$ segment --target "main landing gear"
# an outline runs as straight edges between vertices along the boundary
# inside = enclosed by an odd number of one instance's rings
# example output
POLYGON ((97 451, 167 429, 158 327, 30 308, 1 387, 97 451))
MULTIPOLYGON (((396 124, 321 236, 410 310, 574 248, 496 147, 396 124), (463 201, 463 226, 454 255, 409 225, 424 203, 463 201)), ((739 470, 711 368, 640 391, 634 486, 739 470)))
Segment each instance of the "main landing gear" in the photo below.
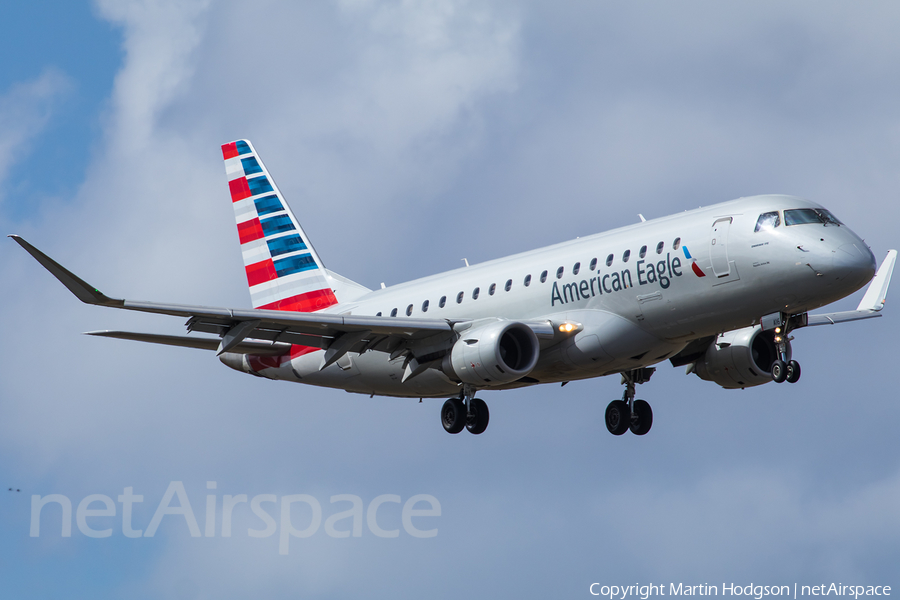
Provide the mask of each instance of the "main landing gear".
POLYGON ((656 369, 651 367, 636 369, 622 374, 622 383, 626 385, 622 399, 611 402, 606 409, 605 419, 608 430, 614 435, 621 435, 630 429, 635 435, 645 435, 651 429, 653 417, 650 405, 645 400, 635 400, 635 385, 648 381, 656 369))
POLYGON ((448 433, 457 434, 465 427, 470 433, 478 435, 486 430, 489 420, 489 411, 486 403, 482 400, 474 397, 476 390, 467 384, 458 398, 451 398, 444 403, 441 412, 441 420, 444 428, 448 433))
POLYGON ((770 370, 773 381, 780 383, 787 381, 789 383, 795 383, 800 379, 801 371, 799 363, 795 360, 789 360, 788 345, 791 338, 788 338, 791 324, 791 319, 783 319, 781 325, 775 328, 774 333, 774 340, 776 348, 777 356, 776 360, 772 363, 770 370))

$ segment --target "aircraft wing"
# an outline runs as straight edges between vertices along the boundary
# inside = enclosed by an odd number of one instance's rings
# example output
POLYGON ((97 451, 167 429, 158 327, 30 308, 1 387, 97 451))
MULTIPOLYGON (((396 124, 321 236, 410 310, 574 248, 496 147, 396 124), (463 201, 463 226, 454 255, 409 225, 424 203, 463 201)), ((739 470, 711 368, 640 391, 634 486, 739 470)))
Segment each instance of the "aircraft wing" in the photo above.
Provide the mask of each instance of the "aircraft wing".
POLYGON ((847 311, 808 316, 807 326, 835 324, 877 317, 881 316, 880 312, 884 306, 897 256, 897 250, 889 250, 886 257, 879 268, 860 303, 855 311, 847 311))
POLYGON ((450 336, 455 322, 441 319, 397 318, 250 309, 236 309, 144 302, 111 298, 87 283, 19 236, 9 235, 78 298, 88 304, 145 312, 187 317, 187 332, 215 333, 219 338, 200 338, 124 332, 90 332, 91 335, 205 349, 215 349, 220 354, 227 352, 270 354, 287 354, 292 344, 326 349, 323 368, 336 361, 348 351, 359 352, 371 349, 401 355, 409 343, 442 334, 450 336), (244 341, 250 338, 263 341, 244 341))
MULTIPOLYGON (((174 346, 217 351, 220 342, 219 338, 195 337, 128 332, 120 331, 93 331, 84 333, 87 335, 153 343, 174 346)), ((233 347, 230 352, 271 356, 286 355, 290 350, 290 344, 276 342, 270 343, 251 341, 246 340, 233 347)))

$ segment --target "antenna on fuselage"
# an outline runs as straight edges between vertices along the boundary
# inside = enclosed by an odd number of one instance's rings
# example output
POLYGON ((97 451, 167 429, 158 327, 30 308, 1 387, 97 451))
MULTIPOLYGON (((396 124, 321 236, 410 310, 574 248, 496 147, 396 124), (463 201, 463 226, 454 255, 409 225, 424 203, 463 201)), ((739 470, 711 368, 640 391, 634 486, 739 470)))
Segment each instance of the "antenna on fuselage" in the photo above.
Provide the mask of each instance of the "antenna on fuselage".
POLYGON ((470 266, 468 262, 467 258, 463 258, 462 260, 465 264, 466 267, 468 267, 470 266))
POLYGON ((639 213, 638 215, 642 223, 647 221, 643 215, 639 213))

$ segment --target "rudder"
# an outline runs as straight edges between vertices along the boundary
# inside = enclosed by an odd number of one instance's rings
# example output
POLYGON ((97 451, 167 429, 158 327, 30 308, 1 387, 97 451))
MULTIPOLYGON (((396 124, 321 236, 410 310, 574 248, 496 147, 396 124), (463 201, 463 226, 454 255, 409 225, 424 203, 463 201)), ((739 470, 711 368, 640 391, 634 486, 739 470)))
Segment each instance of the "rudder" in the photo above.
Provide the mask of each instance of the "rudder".
POLYGON ((314 312, 335 305, 338 301, 326 277, 327 271, 260 158, 248 140, 239 140, 222 145, 222 150, 253 308, 305 312, 314 312))

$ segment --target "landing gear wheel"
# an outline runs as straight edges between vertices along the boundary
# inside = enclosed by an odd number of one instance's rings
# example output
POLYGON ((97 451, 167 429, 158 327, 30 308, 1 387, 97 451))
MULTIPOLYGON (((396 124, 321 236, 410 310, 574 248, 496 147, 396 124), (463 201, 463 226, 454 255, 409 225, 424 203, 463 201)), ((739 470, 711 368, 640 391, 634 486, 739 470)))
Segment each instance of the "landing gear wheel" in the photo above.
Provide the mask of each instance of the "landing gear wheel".
POLYGON ((771 369, 772 379, 777 383, 781 383, 785 381, 788 375, 787 364, 786 366, 785 362, 779 359, 773 362, 771 369))
POLYGON ((630 425, 631 432, 636 435, 645 435, 651 429, 653 417, 650 405, 645 400, 635 400, 633 406, 634 417, 630 425))
POLYGON ((462 401, 457 398, 451 398, 444 403, 441 412, 441 419, 444 429, 449 433, 456 434, 462 431, 466 424, 466 409, 462 401))
POLYGON ((606 425, 610 433, 614 435, 622 435, 629 429, 631 422, 631 412, 627 403, 621 400, 615 400, 610 403, 606 410, 605 417, 606 425))
POLYGON ((799 363, 794 360, 792 360, 787 364, 786 381, 790 383, 796 383, 800 379, 801 371, 799 363))
POLYGON ((472 399, 473 404, 474 414, 470 417, 467 416, 465 425, 469 432, 477 435, 483 433, 487 428, 489 420, 489 412, 486 403, 480 399, 472 399))

